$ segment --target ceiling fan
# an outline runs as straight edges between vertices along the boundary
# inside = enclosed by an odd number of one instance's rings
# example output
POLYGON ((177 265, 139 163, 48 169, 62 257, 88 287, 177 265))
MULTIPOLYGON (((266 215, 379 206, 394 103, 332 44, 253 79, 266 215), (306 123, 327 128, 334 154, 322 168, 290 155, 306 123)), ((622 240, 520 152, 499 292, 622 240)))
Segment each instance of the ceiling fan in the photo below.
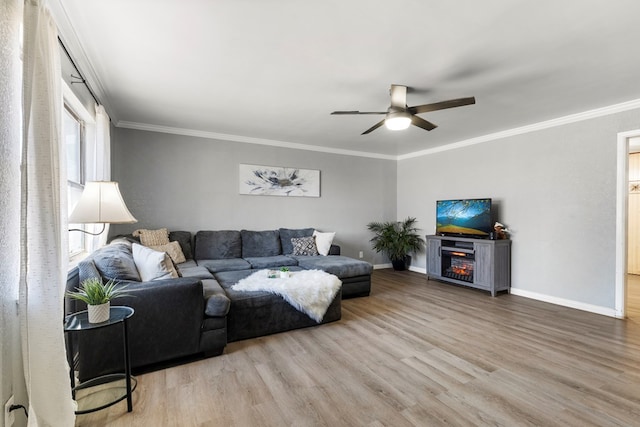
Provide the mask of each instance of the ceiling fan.
POLYGON ((433 111, 475 104, 475 97, 461 98, 429 104, 408 107, 406 103, 407 86, 399 85, 391 85, 390 91, 391 99, 391 104, 386 112, 335 111, 330 114, 335 115, 354 115, 383 114, 387 116, 384 119, 362 133, 362 135, 368 134, 377 129, 384 124, 388 129, 395 130, 400 130, 408 128, 412 124, 428 131, 437 127, 436 125, 422 118, 417 116, 417 114, 433 111))

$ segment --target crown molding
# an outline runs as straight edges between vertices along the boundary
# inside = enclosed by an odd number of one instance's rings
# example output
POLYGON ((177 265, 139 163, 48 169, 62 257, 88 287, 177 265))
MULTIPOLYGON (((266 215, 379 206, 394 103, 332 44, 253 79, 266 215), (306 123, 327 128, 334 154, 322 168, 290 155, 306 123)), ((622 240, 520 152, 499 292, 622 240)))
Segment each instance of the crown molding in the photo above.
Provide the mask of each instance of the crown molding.
POLYGON ((388 155, 332 148, 274 140, 196 130, 126 121, 115 121, 116 127, 205 138, 279 147, 335 154, 397 161, 430 155, 442 152, 461 148, 537 131, 618 113, 640 108, 640 99, 634 100, 570 115, 508 130, 485 135, 403 155, 388 155))
POLYGON ((116 127, 123 128, 189 136, 218 140, 229 141, 286 148, 335 154, 388 160, 397 160, 396 156, 332 148, 267 139, 212 132, 157 125, 125 121, 120 121, 116 123, 116 127))
POLYGON ((512 129, 465 140, 433 148, 402 155, 396 157, 397 160, 402 160, 424 156, 478 144, 495 140, 547 129, 573 123, 640 108, 640 99, 634 100, 570 115, 512 129))

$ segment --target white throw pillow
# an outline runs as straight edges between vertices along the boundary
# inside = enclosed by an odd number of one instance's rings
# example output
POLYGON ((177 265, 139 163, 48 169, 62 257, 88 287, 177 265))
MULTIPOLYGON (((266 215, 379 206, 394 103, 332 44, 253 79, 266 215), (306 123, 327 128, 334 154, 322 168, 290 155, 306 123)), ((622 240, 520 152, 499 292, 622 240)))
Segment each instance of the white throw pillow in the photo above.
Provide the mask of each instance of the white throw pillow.
POLYGON ((334 237, 336 233, 334 232, 319 232, 316 230, 314 230, 313 235, 315 238, 317 249, 320 255, 327 256, 333 241, 334 237))
POLYGON ((163 279, 175 278, 179 277, 168 254, 164 252, 156 251, 142 245, 134 243, 132 246, 132 251, 134 262, 139 273, 142 281, 147 281, 163 279))

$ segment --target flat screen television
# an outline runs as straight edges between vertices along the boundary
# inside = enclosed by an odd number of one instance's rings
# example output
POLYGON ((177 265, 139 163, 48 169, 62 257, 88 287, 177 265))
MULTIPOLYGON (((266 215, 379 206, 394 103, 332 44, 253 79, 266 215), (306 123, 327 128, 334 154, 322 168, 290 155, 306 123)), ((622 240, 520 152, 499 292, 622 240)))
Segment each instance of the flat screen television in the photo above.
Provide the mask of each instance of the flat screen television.
POLYGON ((487 238, 493 229, 491 207, 491 198, 477 199, 441 200, 436 202, 436 234, 440 235, 463 236, 482 238, 487 238))

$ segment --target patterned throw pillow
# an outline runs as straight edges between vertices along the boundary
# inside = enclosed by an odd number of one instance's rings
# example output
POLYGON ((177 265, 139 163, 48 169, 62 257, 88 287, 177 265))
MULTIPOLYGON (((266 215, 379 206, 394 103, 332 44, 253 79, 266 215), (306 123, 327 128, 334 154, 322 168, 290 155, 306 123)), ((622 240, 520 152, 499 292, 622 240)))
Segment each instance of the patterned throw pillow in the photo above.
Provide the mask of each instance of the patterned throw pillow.
POLYGON ((169 238, 169 234, 167 228, 163 228, 156 230, 152 230, 142 229, 136 230, 132 233, 134 237, 140 236, 140 242, 145 246, 156 246, 165 245, 170 243, 169 238))
POLYGON ((315 256, 319 254, 316 247, 315 238, 313 236, 309 237, 291 238, 291 241, 293 249, 293 255, 308 256, 315 256))

